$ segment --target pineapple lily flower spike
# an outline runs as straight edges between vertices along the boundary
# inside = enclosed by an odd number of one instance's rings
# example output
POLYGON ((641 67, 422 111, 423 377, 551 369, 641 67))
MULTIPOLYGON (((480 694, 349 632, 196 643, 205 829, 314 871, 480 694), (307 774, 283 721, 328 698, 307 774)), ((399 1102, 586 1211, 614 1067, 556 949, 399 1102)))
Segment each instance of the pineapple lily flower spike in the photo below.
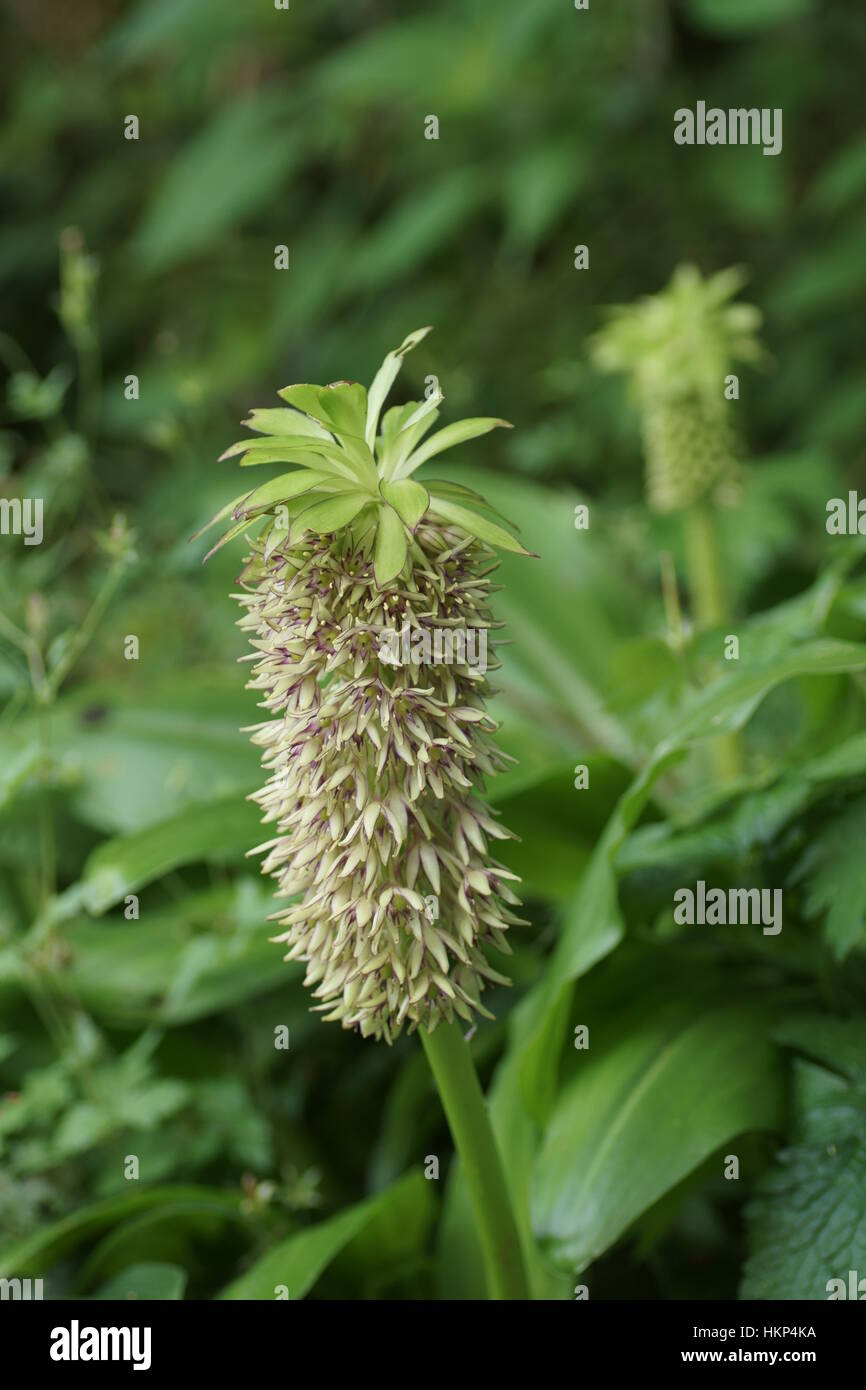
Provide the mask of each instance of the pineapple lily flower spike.
MULTIPOLYGON (((647 504, 653 512, 678 514, 682 519, 685 564, 697 627, 716 628, 730 621, 723 565, 719 553, 715 510, 738 500, 741 478, 740 432, 732 421, 738 407, 726 395, 727 375, 735 362, 758 363, 767 357, 757 336, 762 314, 754 305, 731 301, 746 281, 740 268, 728 268, 706 278, 692 265, 681 265, 663 290, 634 304, 610 308, 606 323, 591 342, 591 354, 600 370, 626 374, 639 413, 644 446, 647 504)), ((713 755, 722 778, 736 778, 742 771, 738 737, 732 734, 715 741, 713 755)))
POLYGON ((508 422, 490 417, 461 420, 432 433, 442 393, 381 412, 405 357, 430 330, 413 332, 385 358, 368 391, 356 382, 290 386, 279 392, 286 406, 252 411, 246 424, 259 435, 230 446, 222 458, 238 457, 241 465, 289 463, 293 470, 236 497, 208 523, 232 523, 211 552, 259 523, 240 577, 241 628, 250 634, 252 681, 271 719, 250 729, 269 776, 253 798, 277 833, 258 848, 285 904, 274 916, 288 959, 306 963, 305 980, 326 1020, 390 1043, 404 1030, 420 1030, 470 1186, 494 1296, 526 1295, 519 1241, 484 1102, 459 1022, 490 1015, 480 999, 487 985, 508 983, 487 958, 489 948, 509 954, 508 929, 520 923, 513 875, 491 853, 490 842, 511 837, 484 802, 484 780, 508 762, 491 738, 497 727, 487 711, 491 583, 498 547, 529 555, 480 495, 453 481, 419 482, 414 475, 431 458, 508 422))
POLYGON ((746 281, 740 269, 732 267, 704 279, 693 265, 679 266, 665 289, 634 304, 609 309, 607 323, 590 344, 599 369, 628 374, 641 419, 646 463, 647 502, 657 512, 682 511, 705 499, 726 503, 735 498, 738 484, 740 446, 723 389, 726 374, 734 361, 759 362, 764 354, 756 335, 761 322, 760 310, 750 304, 729 302, 746 281))

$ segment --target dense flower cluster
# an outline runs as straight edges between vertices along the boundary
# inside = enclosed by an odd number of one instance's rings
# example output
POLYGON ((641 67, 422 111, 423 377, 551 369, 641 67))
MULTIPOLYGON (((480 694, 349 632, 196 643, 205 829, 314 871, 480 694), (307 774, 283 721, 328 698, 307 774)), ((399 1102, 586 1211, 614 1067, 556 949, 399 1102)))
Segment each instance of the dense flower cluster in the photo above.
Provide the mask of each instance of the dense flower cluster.
POLYGON ((763 353, 756 336, 761 314, 752 305, 729 302, 744 282, 739 270, 726 270, 704 279, 693 266, 681 266, 663 291, 632 304, 611 309, 608 322, 593 340, 594 361, 604 370, 628 374, 641 418, 646 465, 647 502, 654 511, 667 512, 688 508, 706 497, 725 505, 737 497, 740 468, 739 434, 731 416, 737 408, 726 394, 726 379, 735 361, 759 361, 763 353))
POLYGON ((491 629, 490 576, 497 564, 493 550, 456 527, 428 515, 414 530, 414 564, 384 588, 377 585, 368 548, 357 545, 349 529, 333 535, 274 533, 253 544, 242 581, 243 629, 250 634, 254 672, 251 684, 271 718, 251 731, 270 776, 255 798, 278 833, 264 845, 263 870, 278 880, 278 897, 292 900, 275 917, 289 958, 307 962, 306 980, 326 1018, 390 1042, 404 1026, 434 1028, 439 1020, 487 1013, 479 998, 487 982, 508 983, 486 959, 485 946, 508 952, 507 928, 517 922, 511 873, 489 855, 488 841, 509 837, 483 801, 484 779, 507 761, 490 737, 496 726, 486 709, 487 677, 472 663, 395 665, 381 657, 381 634, 388 629, 491 629))

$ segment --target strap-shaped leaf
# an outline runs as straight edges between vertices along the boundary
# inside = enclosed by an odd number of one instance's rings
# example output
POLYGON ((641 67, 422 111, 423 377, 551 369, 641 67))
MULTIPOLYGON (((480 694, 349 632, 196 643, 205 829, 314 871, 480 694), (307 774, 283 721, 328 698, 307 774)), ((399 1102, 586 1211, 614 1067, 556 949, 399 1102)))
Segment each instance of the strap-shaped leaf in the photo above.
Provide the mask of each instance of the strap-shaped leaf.
POLYGON ((383 481, 380 485, 380 492, 385 499, 394 509, 405 524, 410 530, 414 530, 429 507, 430 501, 429 494, 424 486, 409 479, 394 482, 383 481))
POLYGON ((430 495, 447 500, 470 504, 497 517, 507 526, 519 533, 521 528, 497 509, 479 493, 465 485, 449 480, 425 478, 424 485, 430 495))
POLYGON ((384 360, 371 385, 368 396, 365 436, 366 442, 370 450, 374 448, 380 413, 385 400, 400 370, 404 356, 422 341, 431 330, 429 326, 409 334, 399 348, 389 353, 384 360))
POLYGON ((258 488, 242 500, 242 513, 247 514, 276 505, 283 501, 299 496, 317 487, 327 491, 343 492, 351 488, 349 481, 325 472, 320 472, 309 469, 301 469, 271 480, 258 488))
POLYGON ((247 517, 225 532, 210 550, 206 554, 203 558, 202 563, 206 563, 212 556, 231 540, 245 531, 252 525, 256 518, 254 517, 247 517))
POLYGON ((508 532, 488 519, 457 504, 431 495, 430 510, 475 537, 490 545, 524 555, 535 555, 527 550, 508 532))
MULTIPOLYGON (((330 439, 307 439, 296 437, 269 437, 240 442, 246 451, 239 460, 241 466, 246 467, 275 462, 296 463, 322 471, 328 470, 357 483, 362 481, 374 486, 377 480, 370 476, 370 465, 349 457, 346 452, 330 439)), ((228 454, 241 452, 239 446, 234 446, 228 454)))
POLYGON ((397 577, 405 564, 407 553, 407 541, 405 529, 399 515, 388 505, 380 508, 374 555, 374 572, 377 585, 381 588, 397 577))
POLYGON ((498 427, 512 428, 509 422, 503 419, 488 417, 478 417, 457 421, 436 432, 401 464, 394 476, 401 477, 408 476, 429 458, 470 439, 481 436, 498 427))
POLYGON ((320 533, 328 533, 336 531, 349 523, 372 499, 367 491, 351 491, 319 501, 299 513, 297 520, 301 527, 320 533))
POLYGON ((385 476, 391 479, 399 475, 401 466, 432 427, 439 415, 438 407, 444 398, 441 390, 418 405, 407 417, 395 439, 383 450, 383 461, 385 476))
POLYGON ((190 543, 196 540, 219 521, 224 520, 232 515, 239 504, 244 502, 251 493, 245 492, 220 508, 214 516, 189 538, 190 543))

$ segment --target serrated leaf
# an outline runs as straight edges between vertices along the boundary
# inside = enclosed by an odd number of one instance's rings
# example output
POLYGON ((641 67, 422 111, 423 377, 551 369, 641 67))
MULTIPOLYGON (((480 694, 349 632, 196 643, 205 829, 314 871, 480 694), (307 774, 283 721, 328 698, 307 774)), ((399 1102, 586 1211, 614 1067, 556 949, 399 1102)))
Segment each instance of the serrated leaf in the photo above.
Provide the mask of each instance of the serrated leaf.
POLYGON ((457 421, 436 432, 400 465, 399 476, 403 477, 408 476, 430 458, 468 440, 482 436, 497 427, 512 428, 511 423, 503 419, 488 417, 476 417, 457 421))
POLYGON ((853 948, 863 940, 866 923, 866 856, 862 853, 866 839, 866 798, 861 798, 825 824, 815 835, 795 873, 795 881, 806 881, 806 915, 812 918, 826 913, 824 934, 837 960, 843 960, 853 948))
POLYGON ((815 1065, 797 1061, 794 1070, 795 1143, 780 1152, 775 1166, 761 1179, 758 1196, 746 1209, 750 1253, 740 1291, 740 1298, 761 1300, 828 1299, 830 1280, 841 1280, 847 1291, 850 1270, 866 1277, 866 1136, 862 1119, 866 1108, 866 1088, 815 1065))
POLYGON ((402 570, 406 560, 408 546, 405 530, 401 519, 391 507, 386 505, 379 509, 374 556, 374 571, 377 585, 381 588, 392 581, 402 570))
POLYGON ((385 499, 394 509, 408 528, 413 531, 429 507, 430 499, 426 488, 414 481, 407 479, 394 482, 382 482, 379 490, 385 499))
POLYGON ((534 553, 527 550, 508 532, 488 519, 459 505, 436 496, 432 496, 430 502, 430 510, 475 537, 490 545, 516 553, 528 556, 534 553))

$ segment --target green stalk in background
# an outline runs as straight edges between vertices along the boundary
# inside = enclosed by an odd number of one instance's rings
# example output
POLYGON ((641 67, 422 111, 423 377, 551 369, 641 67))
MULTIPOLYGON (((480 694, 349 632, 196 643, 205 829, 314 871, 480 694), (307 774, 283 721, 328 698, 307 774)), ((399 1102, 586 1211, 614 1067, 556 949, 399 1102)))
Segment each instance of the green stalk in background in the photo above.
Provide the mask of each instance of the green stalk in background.
POLYGON ((489 950, 509 954, 507 931, 518 923, 512 873, 491 855, 489 841, 511 838, 484 800, 484 780, 507 763, 491 736, 497 728, 487 709, 487 669, 494 666, 490 585, 498 548, 527 553, 491 516, 485 499, 454 482, 417 482, 415 471, 431 457, 507 422, 488 418, 458 421, 430 435, 442 395, 381 411, 404 358, 427 334, 420 329, 386 357, 368 391, 358 383, 289 386, 280 392, 285 407, 253 411, 247 424, 260 435, 231 446, 243 465, 285 463, 293 470, 241 494, 213 519, 231 523, 219 544, 257 525, 240 581, 241 625, 253 643, 251 681, 269 718, 251 731, 269 776, 255 798, 273 832, 263 845, 263 871, 278 881, 277 935, 289 960, 303 960, 317 1011, 360 1035, 391 1043, 403 1030, 420 1031, 472 1195, 492 1297, 525 1297, 526 1287, 514 1217, 480 1086, 459 1028, 487 1011, 480 996, 490 986, 510 983, 490 964, 489 950))
MULTIPOLYGON (((694 623, 697 631, 729 627, 731 615, 723 578, 716 520, 717 507, 732 505, 739 495, 740 453, 739 433, 732 421, 737 397, 725 393, 733 362, 759 360, 763 353, 757 338, 761 314, 751 305, 728 302, 743 284, 743 273, 733 268, 704 279, 693 266, 681 266, 664 290, 633 305, 611 309, 608 323, 594 339, 591 350, 600 369, 627 373, 641 419, 646 465, 647 503, 656 514, 678 513, 682 516, 685 565, 694 623)), ((742 768, 738 737, 728 734, 712 745, 716 770, 724 780, 738 776, 742 768)))

